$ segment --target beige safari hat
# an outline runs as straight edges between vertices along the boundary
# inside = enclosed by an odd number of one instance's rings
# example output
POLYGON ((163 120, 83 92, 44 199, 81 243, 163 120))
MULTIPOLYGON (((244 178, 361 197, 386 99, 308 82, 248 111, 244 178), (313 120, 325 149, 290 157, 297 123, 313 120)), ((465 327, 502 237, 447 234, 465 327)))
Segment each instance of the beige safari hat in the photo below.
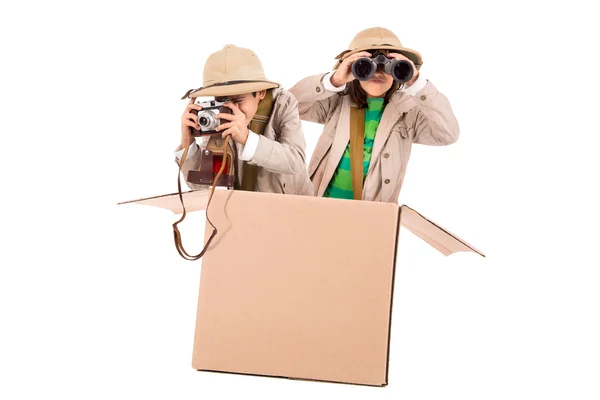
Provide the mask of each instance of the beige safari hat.
POLYGON ((353 54, 363 51, 373 49, 377 49, 394 50, 402 54, 414 62, 416 69, 420 69, 423 61, 419 52, 402 46, 401 42, 394 33, 387 29, 380 27, 375 27, 364 30, 358 33, 351 42, 348 49, 344 51, 334 58, 338 60, 334 68, 335 70, 344 59, 353 54))
POLYGON ((249 93, 278 87, 280 84, 267 80, 265 77, 262 65, 259 59, 253 51, 232 45, 226 45, 223 49, 210 55, 205 64, 203 75, 203 87, 196 89, 190 89, 181 99, 205 96, 212 96, 223 97, 249 93))

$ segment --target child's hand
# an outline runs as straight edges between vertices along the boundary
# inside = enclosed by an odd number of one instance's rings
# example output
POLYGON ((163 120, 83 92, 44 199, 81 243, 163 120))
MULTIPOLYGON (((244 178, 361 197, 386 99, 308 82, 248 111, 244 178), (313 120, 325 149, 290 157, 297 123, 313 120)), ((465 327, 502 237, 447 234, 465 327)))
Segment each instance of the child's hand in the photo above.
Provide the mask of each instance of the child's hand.
POLYGON ((393 58, 397 60, 404 60, 408 61, 412 65, 414 72, 414 74, 410 81, 405 83, 405 87, 409 87, 417 80, 419 73, 412 60, 411 60, 407 57, 401 54, 397 53, 389 53, 387 58, 393 58))
POLYGON ((352 55, 343 60, 343 61, 331 77, 331 84, 335 87, 339 87, 345 84, 354 80, 355 78, 352 72, 352 64, 360 58, 365 57, 373 57, 370 53, 364 51, 352 55))
POLYGON ((224 139, 229 134, 238 143, 245 145, 249 134, 248 125, 246 121, 246 117, 235 103, 228 102, 223 105, 232 110, 233 114, 221 113, 217 114, 217 118, 228 120, 230 122, 219 125, 215 130, 218 131, 225 129, 221 134, 224 139))
POLYGON ((202 107, 196 104, 194 104, 195 98, 191 98, 187 105, 185 110, 181 118, 181 148, 187 148, 191 143, 194 140, 192 136, 192 128, 200 129, 198 122, 198 118, 197 114, 191 112, 194 110, 201 111, 202 107))

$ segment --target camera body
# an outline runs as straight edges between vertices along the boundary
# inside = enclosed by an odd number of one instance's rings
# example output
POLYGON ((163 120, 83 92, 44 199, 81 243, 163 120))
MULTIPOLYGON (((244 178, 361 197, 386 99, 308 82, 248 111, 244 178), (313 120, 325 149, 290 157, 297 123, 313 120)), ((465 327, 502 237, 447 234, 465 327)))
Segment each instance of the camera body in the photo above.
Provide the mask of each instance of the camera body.
POLYGON ((202 101, 196 100, 195 104, 200 105, 203 109, 199 111, 191 110, 198 115, 198 122, 200 129, 198 130, 194 128, 192 130, 192 136, 197 137, 199 136, 219 133, 214 129, 220 125, 229 121, 218 119, 217 114, 222 113, 233 114, 232 109, 223 105, 230 100, 226 98, 215 98, 214 100, 202 101))
POLYGON ((366 81, 371 79, 380 65, 385 72, 392 75, 395 81, 399 83, 404 83, 410 81, 415 73, 411 63, 406 60, 397 60, 393 58, 388 58, 384 53, 376 53, 374 57, 361 57, 352 64, 352 72, 355 78, 362 81, 366 81))

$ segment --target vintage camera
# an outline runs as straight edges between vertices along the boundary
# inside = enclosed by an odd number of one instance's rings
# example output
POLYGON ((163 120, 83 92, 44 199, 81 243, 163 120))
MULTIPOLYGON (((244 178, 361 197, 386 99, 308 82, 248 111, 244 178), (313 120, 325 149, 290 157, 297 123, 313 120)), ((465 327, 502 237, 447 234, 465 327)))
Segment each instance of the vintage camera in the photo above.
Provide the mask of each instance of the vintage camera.
POLYGON ((226 98, 214 98, 216 99, 202 102, 198 100, 194 101, 203 108, 199 111, 193 110, 191 111, 198 114, 198 123, 200 126, 199 130, 192 128, 192 136, 196 137, 206 135, 218 133, 215 129, 220 125, 229 121, 218 119, 216 114, 223 113, 233 114, 232 109, 223 105, 230 100, 226 98))
POLYGON ((372 78, 376 71, 379 65, 381 65, 383 70, 387 73, 392 75, 395 81, 399 83, 404 83, 410 81, 414 74, 414 70, 410 62, 403 60, 390 59, 384 53, 376 53, 373 58, 366 57, 360 58, 352 64, 352 72, 355 78, 362 81, 366 81, 372 78))

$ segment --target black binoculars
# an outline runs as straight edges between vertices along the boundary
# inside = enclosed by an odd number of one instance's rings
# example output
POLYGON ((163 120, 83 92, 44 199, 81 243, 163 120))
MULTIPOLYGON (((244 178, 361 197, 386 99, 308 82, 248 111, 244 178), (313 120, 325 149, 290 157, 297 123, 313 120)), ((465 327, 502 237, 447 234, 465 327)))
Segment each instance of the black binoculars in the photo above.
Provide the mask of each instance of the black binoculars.
POLYGON ((410 81, 415 73, 411 63, 406 60, 389 59, 386 55, 380 53, 373 58, 366 57, 360 58, 352 64, 352 72, 355 78, 362 81, 366 81, 372 78, 379 65, 382 65, 385 72, 392 75, 395 81, 399 83, 404 83, 410 81))

